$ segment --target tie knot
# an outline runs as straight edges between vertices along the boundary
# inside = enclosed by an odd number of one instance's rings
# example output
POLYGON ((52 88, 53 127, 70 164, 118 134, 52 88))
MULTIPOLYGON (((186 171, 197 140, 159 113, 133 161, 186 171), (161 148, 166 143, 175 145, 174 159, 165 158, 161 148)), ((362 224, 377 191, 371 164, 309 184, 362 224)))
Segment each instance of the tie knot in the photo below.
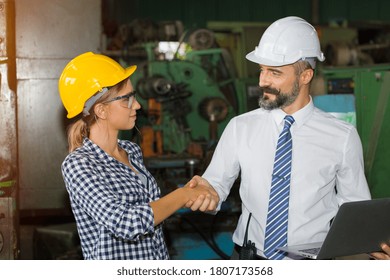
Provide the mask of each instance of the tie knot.
POLYGON ((290 129, 291 126, 294 122, 295 121, 293 117, 289 115, 286 115, 284 119, 285 119, 284 129, 290 129))

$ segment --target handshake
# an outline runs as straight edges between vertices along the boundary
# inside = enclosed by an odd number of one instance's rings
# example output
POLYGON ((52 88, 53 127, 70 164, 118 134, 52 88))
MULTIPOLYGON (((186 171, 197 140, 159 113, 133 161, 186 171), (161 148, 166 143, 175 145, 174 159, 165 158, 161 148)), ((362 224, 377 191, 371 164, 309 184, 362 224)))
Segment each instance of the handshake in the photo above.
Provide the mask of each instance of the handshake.
POLYGON ((214 189, 209 183, 208 181, 201 177, 196 175, 183 187, 188 199, 184 207, 189 208, 193 211, 197 211, 198 210, 203 212, 210 211, 215 211, 218 205, 219 201, 219 197, 217 193, 214 189))

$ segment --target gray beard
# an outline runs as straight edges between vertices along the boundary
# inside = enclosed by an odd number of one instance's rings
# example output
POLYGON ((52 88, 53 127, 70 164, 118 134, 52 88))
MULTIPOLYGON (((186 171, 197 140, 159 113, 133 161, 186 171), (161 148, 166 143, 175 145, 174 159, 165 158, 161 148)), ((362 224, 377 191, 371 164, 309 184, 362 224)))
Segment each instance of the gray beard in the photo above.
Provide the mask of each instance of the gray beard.
POLYGON ((273 100, 270 100, 268 96, 266 96, 262 95, 259 99, 258 103, 260 108, 262 108, 266 110, 272 110, 276 109, 283 108, 290 105, 295 101, 299 94, 299 85, 298 81, 294 81, 293 89, 288 93, 278 92, 280 93, 272 93, 277 97, 273 100))

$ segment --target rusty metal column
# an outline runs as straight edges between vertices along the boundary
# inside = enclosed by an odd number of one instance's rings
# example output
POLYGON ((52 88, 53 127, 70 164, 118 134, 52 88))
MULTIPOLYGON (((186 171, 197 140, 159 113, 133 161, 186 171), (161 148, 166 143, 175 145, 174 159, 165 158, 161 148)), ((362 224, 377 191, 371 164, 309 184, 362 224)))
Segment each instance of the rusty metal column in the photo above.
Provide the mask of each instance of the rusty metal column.
POLYGON ((15 5, 14 0, 0 1, 0 259, 17 259, 19 253, 18 230, 17 189, 18 181, 17 177, 18 172, 17 143, 16 87, 15 22, 15 5))

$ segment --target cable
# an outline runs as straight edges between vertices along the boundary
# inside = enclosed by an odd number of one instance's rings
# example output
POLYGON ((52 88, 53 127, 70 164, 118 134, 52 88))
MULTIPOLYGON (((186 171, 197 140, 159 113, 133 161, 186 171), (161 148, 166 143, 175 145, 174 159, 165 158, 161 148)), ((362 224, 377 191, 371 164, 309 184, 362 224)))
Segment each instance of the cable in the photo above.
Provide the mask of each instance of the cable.
POLYGON ((209 239, 198 227, 197 225, 196 225, 186 217, 182 216, 181 218, 191 226, 193 227, 196 232, 200 235, 211 249, 218 255, 223 259, 230 259, 230 256, 227 255, 219 248, 214 239, 212 235, 211 242, 209 239))

